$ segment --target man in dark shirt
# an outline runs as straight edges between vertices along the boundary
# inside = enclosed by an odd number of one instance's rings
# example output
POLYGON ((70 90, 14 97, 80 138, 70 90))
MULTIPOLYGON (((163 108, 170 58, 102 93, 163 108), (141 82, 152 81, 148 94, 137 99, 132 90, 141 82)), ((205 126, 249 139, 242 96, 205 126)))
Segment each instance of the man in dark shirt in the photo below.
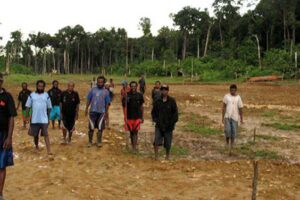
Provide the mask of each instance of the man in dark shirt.
POLYGON ((155 84, 155 86, 152 91, 152 99, 153 103, 161 98, 161 90, 160 92, 161 83, 160 81, 156 81, 155 84))
POLYGON ((3 199, 3 189, 5 181, 6 173, 6 167, 11 166, 15 163, 13 161, 12 138, 14 126, 14 117, 17 115, 16 110, 15 104, 13 98, 10 93, 9 93, 3 88, 2 87, 4 81, 3 76, 4 75, 0 74, 0 199, 3 199))
POLYGON ((62 91, 58 88, 59 84, 57 80, 54 80, 52 83, 53 87, 48 91, 48 93, 50 97, 52 105, 52 107, 50 115, 50 119, 52 122, 52 126, 54 130, 55 128, 55 120, 58 120, 58 124, 60 129, 61 121, 60 116, 61 112, 60 109, 60 98, 62 91))
POLYGON ((127 121, 127 125, 126 129, 131 132, 130 133, 131 142, 133 151, 137 153, 138 133, 139 129, 140 131, 140 124, 144 122, 143 115, 143 107, 144 99, 142 94, 138 92, 137 91, 137 82, 133 81, 130 84, 131 91, 127 93, 127 99, 126 97, 127 103, 127 118, 126 123, 127 121))
POLYGON ((154 149, 155 153, 155 157, 156 161, 158 158, 158 154, 159 146, 161 146, 164 142, 164 146, 166 150, 166 159, 168 160, 169 158, 172 142, 173 131, 175 127, 175 125, 178 120, 178 110, 177 105, 175 99, 171 97, 168 95, 169 89, 170 88, 166 85, 162 85, 161 88, 162 95, 161 99, 157 100, 154 104, 152 111, 152 116, 153 122, 155 122, 156 123, 155 132, 154 149))
POLYGON ((140 93, 144 94, 146 91, 146 84, 145 80, 144 75, 142 75, 139 81, 139 85, 140 93))
POLYGON ((64 138, 63 144, 71 143, 72 134, 75 129, 75 121, 78 120, 78 116, 80 100, 78 93, 74 90, 75 85, 74 82, 69 82, 67 88, 68 89, 61 94, 60 103, 61 117, 63 124, 62 130, 63 132, 63 140, 64 138), (68 141, 67 142, 66 135, 67 137, 67 132, 69 133, 68 137, 68 141))
MULTIPOLYGON (((18 96, 18 100, 17 111, 19 108, 21 104, 22 106, 22 115, 23 123, 23 127, 26 128, 26 121, 27 121, 26 119, 30 117, 28 116, 26 116, 26 104, 27 100, 31 93, 31 92, 28 88, 28 84, 25 82, 23 82, 22 85, 22 91, 20 91, 18 96)), ((31 111, 30 114, 31 116, 31 111)))

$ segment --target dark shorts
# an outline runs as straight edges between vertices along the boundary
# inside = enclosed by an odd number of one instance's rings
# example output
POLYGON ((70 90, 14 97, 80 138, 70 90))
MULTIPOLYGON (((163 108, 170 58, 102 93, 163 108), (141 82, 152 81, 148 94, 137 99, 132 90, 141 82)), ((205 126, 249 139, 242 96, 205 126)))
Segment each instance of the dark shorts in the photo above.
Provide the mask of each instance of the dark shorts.
POLYGON ((97 130, 101 131, 105 129, 105 115, 106 114, 102 113, 91 112, 89 115, 89 130, 99 129, 97 130))
POLYGON ((160 146, 165 145, 163 146, 167 149, 170 149, 172 144, 173 132, 171 131, 166 131, 168 132, 161 131, 157 126, 155 129, 155 134, 154 145, 156 146, 160 146))
POLYGON ((3 146, 5 141, 7 137, 7 133, 0 131, 0 169, 4 169, 9 166, 13 166, 14 165, 13 156, 13 150, 12 148, 8 149, 4 149, 3 146))
POLYGON ((72 132, 74 130, 75 126, 75 117, 63 117, 62 121, 63 123, 63 128, 69 131, 70 132, 72 132))
POLYGON ((28 134, 34 137, 40 136, 39 135, 41 132, 41 136, 48 136, 48 124, 37 123, 35 124, 30 124, 30 128, 28 134))

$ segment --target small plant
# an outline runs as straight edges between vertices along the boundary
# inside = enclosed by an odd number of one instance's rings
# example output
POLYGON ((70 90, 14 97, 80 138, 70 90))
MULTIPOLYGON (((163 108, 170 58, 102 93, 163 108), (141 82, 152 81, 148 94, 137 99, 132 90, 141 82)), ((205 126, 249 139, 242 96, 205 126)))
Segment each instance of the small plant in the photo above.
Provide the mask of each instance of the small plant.
POLYGON ((172 153, 179 156, 184 156, 189 154, 189 153, 188 149, 184 148, 179 146, 173 145, 171 149, 171 153, 172 153))

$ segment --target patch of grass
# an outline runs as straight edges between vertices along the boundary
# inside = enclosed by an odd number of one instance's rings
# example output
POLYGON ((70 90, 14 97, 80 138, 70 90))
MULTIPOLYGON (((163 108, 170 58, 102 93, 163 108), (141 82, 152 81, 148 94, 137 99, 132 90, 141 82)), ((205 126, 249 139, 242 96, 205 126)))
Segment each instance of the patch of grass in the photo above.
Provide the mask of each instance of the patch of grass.
POLYGON ((274 136, 268 135, 256 135, 256 138, 263 139, 263 140, 267 140, 278 141, 279 139, 279 138, 274 136))
POLYGON ((249 142, 244 144, 243 144, 236 148, 236 151, 241 154, 247 156, 251 158, 255 158, 270 159, 275 160, 280 158, 280 156, 276 153, 278 152, 268 150, 266 149, 260 149, 254 150, 254 142, 249 142))
POLYGON ((171 149, 171 153, 172 153, 179 156, 184 156, 189 154, 189 153, 188 149, 184 148, 179 146, 173 145, 171 149))
POLYGON ((290 124, 274 123, 263 123, 262 125, 267 127, 271 127, 279 130, 289 131, 300 130, 300 125, 294 124, 290 124))
POLYGON ((189 122, 187 125, 187 129, 192 132, 206 136, 211 135, 218 135, 222 134, 222 131, 218 129, 208 127, 204 125, 204 126, 199 125, 194 122, 189 122))
POLYGON ((279 114, 278 110, 267 110, 263 112, 262 112, 261 116, 264 117, 270 118, 275 116, 279 114))

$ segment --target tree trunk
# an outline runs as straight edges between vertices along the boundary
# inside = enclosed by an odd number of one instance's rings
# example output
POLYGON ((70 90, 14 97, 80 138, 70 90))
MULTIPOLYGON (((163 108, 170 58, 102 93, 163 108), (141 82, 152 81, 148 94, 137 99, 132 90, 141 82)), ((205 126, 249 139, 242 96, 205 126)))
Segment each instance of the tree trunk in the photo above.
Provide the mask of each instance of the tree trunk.
POLYGON ((10 56, 11 55, 7 54, 6 59, 6 73, 9 74, 10 72, 10 56))
POLYGON ((184 60, 186 56, 187 41, 187 34, 188 34, 185 30, 184 34, 183 43, 182 55, 182 59, 184 60))
POLYGON ((126 64, 125 69, 126 67, 125 71, 126 69, 125 73, 126 78, 129 73, 130 76, 130 69, 128 67, 128 37, 126 37, 126 64))
POLYGON ((199 60, 200 56, 200 40, 198 36, 197 38, 197 57, 199 60))
POLYGON ((83 73, 83 69, 84 63, 83 65, 84 58, 83 60, 84 56, 83 58, 84 54, 82 49, 81 54, 81 58, 80 71, 81 76, 83 73))
POLYGON ((283 26, 284 40, 284 46, 286 49, 286 41, 287 37, 286 32, 286 14, 284 9, 283 11, 283 26))
POLYGON ((130 57, 130 63, 133 63, 134 57, 134 53, 133 44, 131 44, 130 57))
POLYGON ((261 71, 262 67, 261 56, 261 52, 260 48, 259 39, 257 35, 254 35, 255 39, 256 37, 257 44, 258 54, 259 68, 261 71))
POLYGON ((43 67, 42 74, 44 75, 46 72, 46 53, 43 53, 43 67))
POLYGON ((64 61, 63 61, 64 63, 63 68, 64 66, 64 71, 66 74, 67 70, 67 53, 65 48, 64 53, 64 61))
POLYGON ((225 46, 223 44, 223 36, 221 26, 221 18, 219 21, 219 31, 220 37, 221 47, 225 46))
POLYGON ((154 60, 154 47, 152 47, 151 57, 152 63, 154 60))
POLYGON ((209 41, 210 35, 212 24, 210 24, 208 29, 207 34, 205 48, 203 57, 205 57, 207 54, 208 45, 209 41))
POLYGON ((269 31, 267 31, 266 34, 266 49, 268 52, 269 48, 269 31))

